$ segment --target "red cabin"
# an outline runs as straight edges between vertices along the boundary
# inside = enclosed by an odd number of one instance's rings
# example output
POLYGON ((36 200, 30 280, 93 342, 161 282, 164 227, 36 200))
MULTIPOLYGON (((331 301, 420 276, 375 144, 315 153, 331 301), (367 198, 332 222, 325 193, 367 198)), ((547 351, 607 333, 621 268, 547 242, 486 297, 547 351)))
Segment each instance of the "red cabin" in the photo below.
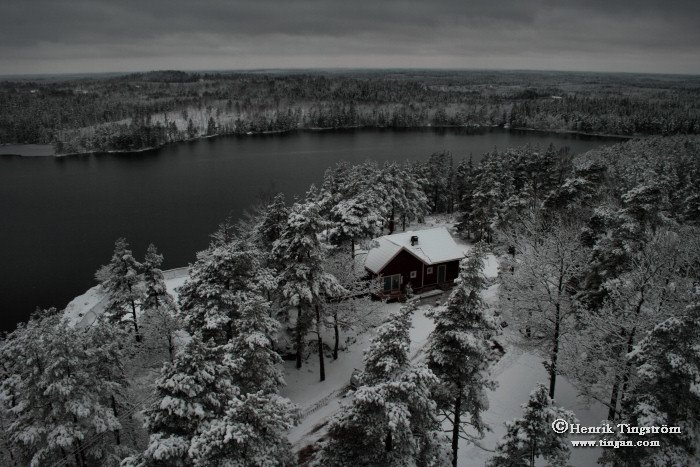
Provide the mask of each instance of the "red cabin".
POLYGON ((379 245, 368 252, 365 262, 365 269, 380 281, 378 296, 401 298, 405 293, 406 285, 410 283, 414 292, 419 293, 439 288, 446 289, 451 287, 458 275, 460 261, 465 255, 465 248, 456 243, 445 227, 440 227, 419 231, 411 231, 380 237, 374 240, 379 245))

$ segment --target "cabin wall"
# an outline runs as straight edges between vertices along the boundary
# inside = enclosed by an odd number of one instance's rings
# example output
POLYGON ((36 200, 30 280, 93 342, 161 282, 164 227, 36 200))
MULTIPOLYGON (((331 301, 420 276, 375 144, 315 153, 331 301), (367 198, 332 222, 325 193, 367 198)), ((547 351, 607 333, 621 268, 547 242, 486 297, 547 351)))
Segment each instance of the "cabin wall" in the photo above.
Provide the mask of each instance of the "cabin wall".
POLYGON ((459 274, 459 261, 458 260, 445 263, 443 263, 447 265, 446 272, 446 281, 452 284, 459 274))
POLYGON ((410 282, 414 290, 421 288, 423 280, 424 264, 414 256, 404 250, 402 250, 383 268, 379 275, 382 276, 389 276, 397 274, 401 274, 402 277, 401 290, 405 290, 405 286, 410 282), (410 278, 410 271, 416 271, 416 278, 410 278))
POLYGON ((445 279, 444 283, 448 283, 452 284, 454 280, 458 277, 459 271, 459 260, 442 263, 438 263, 430 266, 424 265, 423 268, 424 281, 423 286, 434 286, 438 285, 437 280, 438 276, 437 271, 439 265, 446 265, 445 279), (432 268, 432 273, 428 274, 428 268, 432 268))

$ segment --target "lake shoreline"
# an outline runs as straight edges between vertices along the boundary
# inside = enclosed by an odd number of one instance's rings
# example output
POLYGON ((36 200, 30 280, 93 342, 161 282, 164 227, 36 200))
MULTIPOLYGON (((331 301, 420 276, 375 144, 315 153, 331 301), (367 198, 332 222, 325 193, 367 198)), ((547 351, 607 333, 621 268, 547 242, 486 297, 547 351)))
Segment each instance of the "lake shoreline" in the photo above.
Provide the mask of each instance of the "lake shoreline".
POLYGON ((306 130, 287 135, 209 138, 178 145, 172 144, 156 150, 91 157, 0 157, 0 210, 4 216, 0 239, 6 246, 0 281, 4 284, 3 301, 6 323, 13 324, 27 318, 36 307, 62 307, 94 284, 94 270, 109 259, 116 238, 127 237, 137 255, 141 255, 148 243, 154 243, 165 256, 164 268, 178 267, 192 261, 198 251, 207 247, 210 233, 227 217, 238 219, 251 206, 277 193, 283 193, 288 200, 304 195, 310 185, 320 183, 326 170, 342 160, 354 165, 370 159, 381 165, 387 162, 425 162, 433 153, 450 152, 456 161, 472 156, 477 164, 485 153, 530 145, 545 150, 550 145, 571 148, 571 154, 579 154, 604 145, 618 144, 619 140, 497 128, 477 130, 424 128, 416 130, 348 130, 340 131, 306 130), (50 283, 52 287, 40 287, 39 283, 50 283))
MULTIPOLYGON (((455 129, 478 130, 488 131, 494 129, 501 129, 505 131, 526 131, 547 134, 563 134, 579 136, 602 138, 616 138, 622 141, 654 135, 621 135, 598 133, 593 133, 569 130, 544 129, 520 127, 512 128, 507 128, 499 125, 487 126, 474 125, 470 126, 456 125, 443 125, 439 126, 427 125, 402 128, 363 126, 358 125, 343 127, 316 127, 281 130, 275 130, 260 132, 236 133, 223 133, 211 135, 204 135, 188 139, 169 142, 161 145, 137 149, 87 151, 55 154, 27 154, 1 153, 3 145, 0 145, 0 156, 33 157, 61 157, 116 154, 133 153, 142 153, 157 150, 175 144, 193 142, 220 137, 237 136, 260 136, 280 134, 288 134, 296 132, 320 132, 354 130, 382 130, 403 131, 455 129)), ((7 144, 7 146, 25 146, 21 144, 7 144)), ((48 146, 28 144, 27 146, 48 146)))

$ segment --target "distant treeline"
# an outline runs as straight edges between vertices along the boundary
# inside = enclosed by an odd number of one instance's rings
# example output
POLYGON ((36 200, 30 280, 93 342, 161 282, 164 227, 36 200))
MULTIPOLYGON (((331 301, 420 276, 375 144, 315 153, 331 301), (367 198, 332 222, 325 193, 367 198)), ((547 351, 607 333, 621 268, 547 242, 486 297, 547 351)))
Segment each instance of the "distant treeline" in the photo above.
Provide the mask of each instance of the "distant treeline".
POLYGON ((274 132, 313 128, 348 128, 352 127, 405 128, 432 126, 484 127, 491 126, 623 135, 676 134, 700 134, 700 79, 696 77, 522 72, 434 72, 252 73, 199 74, 176 71, 161 71, 101 79, 89 78, 61 81, 0 81, 0 142, 54 144, 58 153, 117 150, 136 150, 209 135, 274 132))

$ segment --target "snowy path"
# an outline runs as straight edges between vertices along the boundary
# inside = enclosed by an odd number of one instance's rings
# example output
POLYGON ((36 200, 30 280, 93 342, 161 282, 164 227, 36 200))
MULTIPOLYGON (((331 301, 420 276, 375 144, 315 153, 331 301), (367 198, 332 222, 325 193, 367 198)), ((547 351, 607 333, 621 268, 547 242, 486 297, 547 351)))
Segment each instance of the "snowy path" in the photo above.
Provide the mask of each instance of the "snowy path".
MULTIPOLYGON (((300 406, 302 413, 301 424, 289 431, 289 438, 295 448, 299 449, 314 442, 324 434, 325 430, 320 427, 338 410, 345 397, 353 370, 362 368, 363 350, 368 347, 371 334, 367 333, 345 351, 341 353, 336 361, 326 360, 326 381, 318 382, 318 361, 312 356, 301 370, 295 370, 293 362, 285 362, 285 377, 288 385, 280 392, 300 406)), ((420 305, 414 316, 414 325, 411 331, 411 353, 413 360, 419 357, 432 327, 432 320, 426 317, 425 313, 435 301, 435 296, 420 305)), ((381 308, 385 315, 401 307, 401 303, 390 303, 381 308)), ((440 298, 444 299, 447 294, 443 294, 440 298)))
MULTIPOLYGON (((548 376, 542 364, 542 358, 530 352, 524 352, 514 345, 516 340, 512 329, 507 329, 498 340, 506 350, 506 354, 494 365, 492 376, 500 384, 496 390, 488 394, 490 407, 482 416, 491 429, 477 445, 461 440, 459 450, 459 467, 483 466, 490 456, 497 443, 505 433, 504 422, 520 416, 522 404, 526 402, 531 391, 538 382, 548 383, 548 376)), ((365 335, 334 362, 327 362, 327 380, 323 383, 318 382, 318 363, 312 357, 302 370, 297 371, 292 364, 286 365, 285 370, 288 386, 282 391, 284 395, 300 405, 303 414, 301 423, 289 432, 289 438, 296 450, 314 443, 325 434, 325 424, 342 406, 352 368, 362 368, 362 350, 367 346, 370 335, 365 335)), ((578 398, 578 392, 562 375, 557 378, 556 403, 574 412, 581 423, 587 425, 597 425, 605 418, 606 410, 602 405, 595 403, 589 406, 578 398)), ((411 351, 414 360, 420 357, 428 336, 433 328, 432 320, 424 316, 429 304, 434 303, 434 299, 420 306, 415 315, 411 332, 411 351)), ((601 452, 599 448, 573 448, 570 463, 574 466, 594 466, 601 452)), ((493 305, 497 299, 498 286, 494 285, 485 291, 485 301, 493 305)), ((386 313, 400 306, 395 303, 386 305, 386 313)), ((448 295, 444 295, 439 299, 444 300, 448 295)), ((574 439, 588 439, 583 436, 574 439)))

